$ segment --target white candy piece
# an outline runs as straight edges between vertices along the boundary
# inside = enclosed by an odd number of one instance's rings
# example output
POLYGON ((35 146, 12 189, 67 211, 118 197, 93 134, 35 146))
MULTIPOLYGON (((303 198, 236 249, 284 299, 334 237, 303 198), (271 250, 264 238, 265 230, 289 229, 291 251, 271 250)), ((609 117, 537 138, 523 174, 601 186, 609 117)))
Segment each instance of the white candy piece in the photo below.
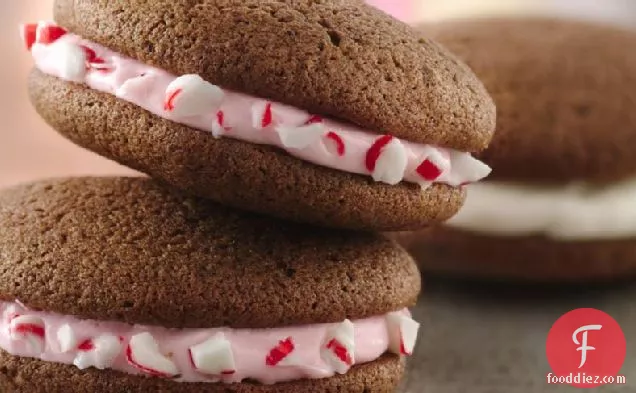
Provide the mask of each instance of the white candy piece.
POLYGON ((150 333, 141 333, 132 337, 127 348, 127 358, 130 364, 137 368, 141 371, 145 373, 157 376, 176 376, 179 372, 175 363, 163 355, 160 350, 158 344, 154 338, 150 333))
POLYGON ((214 117, 212 125, 212 134, 215 138, 219 138, 226 134, 225 120, 225 116, 224 112, 219 111, 214 117))
POLYGON ((272 105, 272 114, 273 120, 279 124, 284 124, 292 126, 296 126, 307 125, 310 119, 314 117, 307 112, 301 109, 291 106, 277 102, 277 103, 272 105))
POLYGON ((297 127, 283 126, 279 126, 275 129, 284 147, 290 149, 303 149, 315 143, 319 142, 326 132, 324 125, 318 123, 297 127))
POLYGON ((278 367, 298 367, 302 366, 304 367, 305 365, 301 358, 295 353, 293 352, 289 354, 276 365, 278 367))
POLYGON ((10 338, 15 341, 25 340, 28 344, 34 353, 40 354, 44 351, 45 345, 45 325, 43 320, 38 317, 26 315, 21 315, 13 318, 10 322, 9 329, 10 338))
POLYGON ((412 355, 417 339, 420 324, 408 316, 398 312, 388 314, 387 321, 389 332, 389 348, 391 352, 400 355, 412 355))
POLYGON ((19 315, 24 311, 18 307, 14 305, 10 305, 10 306, 6 308, 2 315, 3 320, 8 324, 10 323, 12 319, 19 315))
POLYGON ((87 61, 86 52, 78 45, 59 40, 50 45, 58 62, 59 75, 61 79, 74 82, 83 82, 87 71, 87 61))
POLYGON ((336 372, 340 374, 345 374, 355 362, 355 349, 354 326, 350 319, 345 321, 331 328, 327 334, 324 344, 321 349, 321 356, 324 361, 333 367, 336 372))
POLYGON ((129 97, 133 95, 145 96, 149 96, 155 93, 153 90, 157 84, 156 81, 158 78, 156 74, 152 73, 150 73, 127 79, 115 92, 115 96, 120 97, 129 97))
POLYGON ((235 371, 235 362, 230 342, 225 338, 223 334, 219 334, 204 342, 189 348, 191 358, 196 370, 204 374, 217 376, 224 375, 232 375, 235 371))
POLYGON ((402 143, 397 138, 393 138, 388 144, 384 146, 381 153, 376 162, 372 176, 375 181, 383 182, 391 185, 395 185, 402 181, 408 162, 406 151, 402 143))
POLYGON ((57 336, 58 342, 60 346, 60 350, 62 353, 66 353, 76 349, 79 344, 77 336, 71 327, 67 323, 59 328, 57 332, 57 336))
MULTIPOLYGON (((452 150, 450 150, 450 159, 455 173, 461 174, 462 176, 463 183, 470 183, 475 182, 489 175, 492 170, 489 166, 473 157, 469 153, 452 150)), ((453 185, 449 180, 450 185, 457 186, 462 182, 456 181, 455 180, 453 185)))
POLYGON ((166 101, 165 110, 171 112, 175 115, 188 117, 212 113, 215 113, 220 106, 224 96, 224 91, 217 86, 202 79, 199 75, 193 74, 188 74, 179 77, 170 83, 166 89, 166 101))
POLYGON ((91 350, 80 350, 73 362, 75 366, 82 370, 92 367, 103 370, 112 366, 115 360, 122 350, 123 345, 118 337, 110 335, 103 335, 91 340, 93 347, 91 350))

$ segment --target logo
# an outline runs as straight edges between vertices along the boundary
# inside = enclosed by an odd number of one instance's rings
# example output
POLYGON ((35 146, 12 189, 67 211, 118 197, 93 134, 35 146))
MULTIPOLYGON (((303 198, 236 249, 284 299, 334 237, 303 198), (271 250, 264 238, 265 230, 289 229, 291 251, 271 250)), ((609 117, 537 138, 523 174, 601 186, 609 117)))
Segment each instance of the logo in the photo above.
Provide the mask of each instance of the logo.
POLYGON ((558 380, 576 387, 597 387, 611 382, 619 373, 626 357, 626 342, 624 334, 619 324, 609 315, 599 310, 588 308, 574 310, 565 314, 556 321, 548 334, 546 346, 546 354, 548 362, 554 374, 548 375, 548 380, 558 380))
POLYGON ((574 331, 572 338, 573 342, 578 345, 581 344, 581 346, 577 348, 577 351, 581 351, 581 362, 578 368, 582 368, 585 364, 587 359, 587 351, 593 350, 597 349, 591 346, 588 346, 588 330, 601 330, 603 325, 587 325, 581 327, 574 331), (577 337, 580 332, 582 336, 582 340, 580 343, 577 337))

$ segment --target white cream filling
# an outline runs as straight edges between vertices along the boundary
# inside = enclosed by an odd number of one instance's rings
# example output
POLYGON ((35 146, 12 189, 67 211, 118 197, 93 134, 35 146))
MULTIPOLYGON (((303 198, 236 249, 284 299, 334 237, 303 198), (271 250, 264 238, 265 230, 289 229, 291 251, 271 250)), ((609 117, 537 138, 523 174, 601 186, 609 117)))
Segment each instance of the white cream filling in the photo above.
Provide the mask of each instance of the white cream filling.
POLYGON ((447 222, 447 226, 475 232, 503 236, 517 236, 542 235, 556 240, 577 241, 630 238, 636 235, 636 177, 601 188, 581 183, 558 186, 547 186, 541 187, 519 184, 488 182, 469 185, 466 203, 457 215, 447 222))

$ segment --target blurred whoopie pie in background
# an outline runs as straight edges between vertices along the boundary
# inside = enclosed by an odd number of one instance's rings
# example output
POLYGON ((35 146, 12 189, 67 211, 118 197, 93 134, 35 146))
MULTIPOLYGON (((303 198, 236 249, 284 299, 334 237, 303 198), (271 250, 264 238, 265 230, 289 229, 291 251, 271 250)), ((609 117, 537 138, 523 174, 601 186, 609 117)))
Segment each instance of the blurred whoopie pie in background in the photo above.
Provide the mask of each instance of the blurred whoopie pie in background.
POLYGON ((488 181, 468 186, 468 199, 460 213, 443 226, 420 232, 399 234, 400 240, 418 259, 423 269, 446 274, 494 279, 513 279, 547 281, 586 281, 620 279, 636 274, 636 116, 636 32, 585 22, 538 18, 501 18, 442 22, 422 27, 426 35, 441 42, 468 64, 481 79, 496 102, 498 122, 493 143, 479 157, 494 169, 488 181))

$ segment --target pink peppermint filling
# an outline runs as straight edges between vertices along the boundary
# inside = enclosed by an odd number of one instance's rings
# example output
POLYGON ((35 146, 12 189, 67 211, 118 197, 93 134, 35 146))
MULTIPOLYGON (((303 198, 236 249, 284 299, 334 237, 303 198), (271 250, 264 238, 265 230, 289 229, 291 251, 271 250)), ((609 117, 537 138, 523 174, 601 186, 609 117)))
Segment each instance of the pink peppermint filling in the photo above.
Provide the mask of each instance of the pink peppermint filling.
POLYGON ((53 313, 32 311, 17 302, 0 302, 0 348, 14 356, 34 358, 49 362, 73 365, 82 370, 89 368, 111 369, 130 374, 169 379, 179 382, 237 383, 249 378, 267 384, 300 379, 318 379, 346 373, 354 365, 372 362, 388 352, 410 356, 415 346, 419 325, 406 309, 385 315, 353 321, 346 320, 341 323, 306 325, 267 329, 237 329, 227 328, 197 329, 171 329, 155 326, 132 325, 119 322, 88 320, 53 313))
POLYGON ((69 33, 50 22, 22 26, 22 36, 35 61, 36 67, 42 72, 65 80, 84 84, 92 89, 113 95, 165 119, 222 137, 234 138, 241 141, 278 147, 299 159, 318 165, 350 173, 370 176, 376 181, 394 185, 403 181, 420 184, 424 189, 434 183, 442 183, 455 187, 478 181, 490 173, 489 167, 465 152, 405 141, 389 135, 379 135, 354 126, 318 116, 294 107, 222 88, 207 82, 197 75, 175 76, 165 71, 142 63, 69 33))

